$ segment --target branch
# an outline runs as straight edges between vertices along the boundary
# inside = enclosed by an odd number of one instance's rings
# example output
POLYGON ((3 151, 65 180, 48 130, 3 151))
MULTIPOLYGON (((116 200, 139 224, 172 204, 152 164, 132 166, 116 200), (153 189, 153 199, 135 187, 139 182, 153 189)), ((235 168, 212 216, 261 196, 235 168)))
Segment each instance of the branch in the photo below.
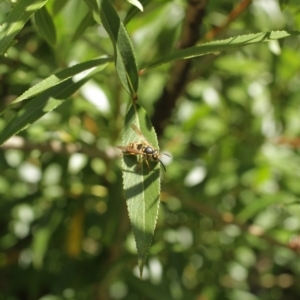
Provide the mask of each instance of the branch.
POLYGON ((291 240, 287 243, 283 243, 266 234, 262 228, 256 225, 251 224, 251 225, 244 224, 235 219, 234 215, 230 213, 221 214, 209 207, 205 205, 199 203, 195 200, 193 201, 187 200, 182 201, 183 206, 204 215, 209 217, 224 224, 231 224, 235 225, 241 229, 242 231, 266 241, 270 245, 274 246, 278 246, 290 249, 298 255, 300 255, 300 237, 295 237, 291 236, 291 240))
POLYGON ((233 8, 233 9, 228 16, 226 20, 221 26, 215 27, 211 30, 208 32, 206 34, 204 38, 205 40, 210 41, 227 28, 230 23, 231 23, 241 15, 248 7, 251 4, 252 0, 243 0, 233 8))
POLYGON ((183 194, 181 190, 177 188, 171 190, 167 190, 169 194, 178 198, 179 198, 182 204, 185 208, 203 215, 207 216, 216 221, 225 224, 232 224, 238 227, 244 232, 261 239, 266 241, 270 245, 274 246, 278 246, 290 249, 298 255, 300 255, 300 236, 293 236, 292 234, 290 240, 286 243, 281 242, 266 234, 262 228, 254 224, 250 224, 250 225, 242 223, 236 219, 234 215, 228 212, 221 214, 211 207, 203 204, 199 202, 195 197, 191 199, 189 195, 188 197, 192 200, 187 200, 187 196, 183 194))
MULTIPOLYGON (((186 85, 190 81, 189 76, 191 65, 191 60, 183 60, 175 62, 170 72, 171 76, 165 87, 161 96, 155 105, 155 112, 152 118, 152 123, 153 123, 159 137, 160 136, 170 117, 177 100, 183 91, 186 85)), ((202 21, 205 14, 205 10, 206 0, 190 0, 186 13, 185 24, 184 22, 181 38, 179 42, 179 49, 181 49, 193 46, 199 41, 199 32, 201 28, 202 21)), ((251 4, 252 0, 242 0, 239 4, 235 6, 228 16, 226 21, 219 27, 215 27, 205 35, 205 40, 211 40, 227 28, 230 23, 231 23, 243 13, 248 7, 251 4)))
POLYGON ((184 200, 182 202, 184 206, 188 208, 210 217, 211 218, 225 224, 231 224, 235 225, 240 228, 244 232, 246 232, 253 236, 258 237, 266 241, 270 244, 274 246, 279 246, 291 249, 295 251, 298 255, 300 253, 294 249, 288 244, 283 243, 271 237, 264 233, 263 229, 256 225, 249 225, 241 223, 235 219, 234 215, 230 213, 221 214, 217 212, 211 208, 202 204, 198 203, 195 201, 188 201, 184 200))
POLYGON ((107 149, 106 151, 101 151, 95 147, 86 147, 79 143, 71 143, 65 144, 61 142, 57 141, 51 141, 47 143, 32 143, 27 141, 23 138, 19 136, 14 136, 1 146, 0 150, 13 149, 18 149, 27 152, 34 150, 39 150, 43 152, 47 152, 59 154, 68 155, 75 153, 81 153, 85 154, 89 157, 95 157, 102 158, 105 160, 110 160, 119 157, 119 155, 116 149, 112 147, 107 149))
MULTIPOLYGON (((188 75, 191 65, 190 60, 183 60, 175 62, 170 73, 172 74, 164 89, 160 98, 155 105, 155 112, 152 119, 155 129, 159 137, 161 135, 168 119, 169 119, 172 111, 175 106, 177 100, 186 85, 188 75)), ((186 11, 186 15, 179 44, 179 49, 190 47, 196 44, 199 38, 200 27, 205 14, 205 7, 207 0, 190 0, 186 11)))

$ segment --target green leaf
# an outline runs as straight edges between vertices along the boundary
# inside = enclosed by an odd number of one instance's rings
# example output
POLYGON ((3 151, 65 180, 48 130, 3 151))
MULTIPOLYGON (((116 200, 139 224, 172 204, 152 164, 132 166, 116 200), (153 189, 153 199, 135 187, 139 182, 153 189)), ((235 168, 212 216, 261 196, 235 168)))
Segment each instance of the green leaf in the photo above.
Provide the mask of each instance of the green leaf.
POLYGON ((93 15, 91 11, 89 11, 84 17, 81 21, 75 32, 72 37, 71 42, 74 42, 81 37, 87 28, 92 25, 95 24, 95 19, 94 21, 93 15))
POLYGON ((56 30, 52 18, 49 13, 45 6, 40 9, 34 14, 34 21, 37 28, 37 30, 42 37, 44 39, 48 42, 47 43, 54 47, 56 43, 56 30))
MULTIPOLYGON (((126 16, 123 22, 125 23, 123 24, 127 24, 136 14, 140 12, 140 11, 136 6, 132 6, 128 11, 126 16)), ((139 2, 141 3, 142 7, 144 7, 152 0, 140 0, 139 2)))
POLYGON ((0 55, 4 53, 8 48, 11 44, 11 43, 14 38, 23 27, 28 20, 32 15, 36 11, 43 7, 48 0, 21 0, 17 2, 17 3, 6 18, 3 23, 0 27, 0 55))
POLYGON ((245 206, 243 208, 236 216, 237 220, 243 223, 245 223, 256 216, 265 209, 271 206, 271 205, 280 204, 281 206, 285 206, 291 204, 289 203, 293 203, 294 200, 297 201, 295 197, 295 199, 289 194, 282 191, 277 193, 273 195, 262 195, 256 196, 258 195, 253 194, 253 201, 245 206))
POLYGON ((84 0, 88 7, 95 12, 97 12, 99 15, 99 9, 97 0, 84 0))
POLYGON ((127 1, 136 7, 141 11, 143 11, 143 5, 139 2, 141 1, 135 0, 127 0, 127 1))
POLYGON ((41 268, 42 266, 45 255, 49 246, 49 242, 55 230, 59 225, 63 219, 63 215, 62 211, 58 209, 58 208, 55 204, 44 218, 42 226, 37 228, 32 241, 32 251, 34 255, 33 264, 36 268, 41 268))
POLYGON ((92 12, 94 20, 100 25, 102 25, 102 23, 100 17, 100 11, 99 9, 97 0, 84 0, 86 4, 92 12))
POLYGON ((109 0, 99 0, 100 6, 100 17, 103 25, 105 29, 108 33, 112 42, 114 47, 115 63, 117 73, 123 86, 128 93, 131 94, 132 98, 136 98, 136 95, 138 87, 138 74, 136 61, 134 52, 132 44, 127 32, 124 26, 112 5, 109 0))
POLYGON ((29 89, 11 103, 5 111, 13 107, 17 103, 30 98, 54 86, 59 84, 73 76, 85 71, 94 67, 101 66, 103 69, 111 59, 109 58, 97 58, 92 60, 81 63, 65 69, 54 74, 50 76, 34 86, 29 89))
MULTIPOLYGON (((122 164, 123 170, 123 186, 127 202, 129 216, 135 238, 138 255, 138 259, 140 271, 140 275, 142 276, 143 267, 150 247, 156 224, 159 209, 160 197, 160 164, 155 162, 149 162, 150 166, 150 172, 145 162, 139 165, 138 158, 134 155, 124 155, 122 164)), ((123 138, 123 145, 125 146, 132 142, 141 142, 141 139, 132 128, 131 125, 135 124, 154 148, 158 149, 158 144, 156 134, 152 125, 144 109, 137 105, 132 105, 126 116, 123 138)))
MULTIPOLYGON (((159 285, 155 284, 150 284, 149 285, 147 281, 140 280, 136 277, 132 275, 126 278, 130 290, 134 290, 137 294, 143 295, 144 299, 148 299, 150 300, 157 299, 170 300, 174 300, 175 297, 171 293, 170 289, 166 289, 163 284, 159 285)), ((194 297, 186 290, 185 289, 184 295, 184 299, 193 299, 194 297)))
POLYGON ((75 83, 70 79, 66 80, 51 88, 45 91, 33 99, 25 105, 23 109, 16 114, 10 121, 0 134, 0 145, 2 144, 12 136, 24 129, 36 121, 48 112, 60 105, 76 91, 85 83, 97 72, 103 68, 99 68, 90 73, 79 81, 75 83))
POLYGON ((299 35, 300 32, 296 31, 290 32, 282 30, 283 31, 274 31, 262 33, 250 34, 238 36, 222 40, 215 41, 204 44, 197 46, 188 48, 175 52, 160 59, 143 69, 146 70, 156 67, 163 64, 182 59, 188 59, 197 57, 217 52, 223 51, 248 45, 276 40, 292 36, 299 35))
POLYGON ((55 16, 59 14, 62 9, 63 9, 66 4, 67 4, 68 0, 53 0, 52 3, 52 15, 55 16))

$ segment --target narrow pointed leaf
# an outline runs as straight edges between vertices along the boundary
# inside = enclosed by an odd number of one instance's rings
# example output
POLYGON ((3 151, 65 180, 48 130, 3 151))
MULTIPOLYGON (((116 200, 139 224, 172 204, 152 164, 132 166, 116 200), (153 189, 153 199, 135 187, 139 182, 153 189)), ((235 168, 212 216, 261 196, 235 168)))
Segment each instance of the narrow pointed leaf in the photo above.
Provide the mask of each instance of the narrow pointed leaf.
POLYGON ((65 6, 67 4, 68 0, 53 0, 52 3, 52 13, 54 16, 58 15, 65 6))
POLYGON ((215 41, 203 44, 199 46, 192 47, 177 51, 158 60, 150 65, 143 70, 145 70, 156 67, 163 64, 182 59, 189 59, 213 53, 223 51, 248 45, 276 40, 292 36, 299 35, 300 32, 296 31, 291 32, 282 30, 283 31, 274 31, 268 32, 243 35, 230 38, 222 40, 215 41))
POLYGON ((56 43, 56 31, 55 26, 53 22, 53 20, 45 6, 40 9, 34 14, 34 19, 37 30, 43 39, 47 41, 47 43, 54 47, 56 43))
POLYGON ((97 1, 99 0, 84 0, 88 7, 93 11, 98 13, 99 14, 98 2, 97 1))
POLYGON ((102 66, 103 69, 111 59, 109 58, 99 58, 88 61, 72 66, 56 73, 48 77, 39 83, 35 85, 29 89, 11 103, 5 111, 13 107, 17 103, 30 98, 48 89, 53 87, 74 76, 82 72, 95 67, 103 65, 102 66))
POLYGON ((89 8, 92 13, 93 17, 93 18, 95 21, 96 22, 100 25, 102 25, 102 23, 100 17, 100 11, 98 5, 98 0, 84 0, 86 4, 89 8))
POLYGON ((93 17, 93 13, 90 11, 88 11, 81 21, 72 37, 71 42, 74 42, 81 37, 82 37, 83 34, 88 27, 96 23, 93 17))
POLYGON ((12 43, 12 41, 19 31, 23 28, 25 24, 32 15, 36 11, 43 7, 48 0, 19 0, 4 21, 0 27, 0 55, 4 53, 12 43))
POLYGON ((111 40, 114 47, 115 63, 117 73, 123 86, 128 93, 134 98, 136 95, 138 87, 138 74, 136 61, 134 52, 132 44, 128 34, 124 26, 114 8, 109 0, 99 0, 100 6, 100 17, 103 25, 105 29, 109 35, 111 40))
POLYGON ((1 145, 12 136, 24 129, 36 121, 48 112, 60 105, 66 100, 75 92, 95 74, 98 70, 96 69, 85 77, 75 83, 70 79, 66 80, 51 88, 45 91, 33 99, 25 105, 23 109, 16 114, 10 121, 7 125, 0 133, 0 145, 1 145))
MULTIPOLYGON (((123 24, 127 24, 136 14, 140 12, 140 11, 136 6, 132 6, 128 11, 126 16, 123 22, 125 23, 123 24)), ((144 7, 152 0, 140 0, 139 2, 141 3, 142 7, 144 7)))
POLYGON ((143 7, 141 3, 139 2, 141 1, 135 0, 127 0, 127 1, 136 7, 141 11, 143 11, 143 7))
MULTIPOLYGON (((156 224, 159 209, 160 197, 160 164, 155 162, 149 162, 150 166, 150 171, 144 161, 139 166, 138 159, 135 155, 123 155, 123 185, 127 202, 128 211, 136 243, 140 273, 142 277, 143 267, 150 247, 156 224)), ((153 147, 158 149, 157 137, 153 127, 144 109, 137 105, 132 105, 126 116, 123 139, 123 145, 125 146, 132 142, 141 142, 141 139, 132 128, 131 125, 135 124, 153 147)))

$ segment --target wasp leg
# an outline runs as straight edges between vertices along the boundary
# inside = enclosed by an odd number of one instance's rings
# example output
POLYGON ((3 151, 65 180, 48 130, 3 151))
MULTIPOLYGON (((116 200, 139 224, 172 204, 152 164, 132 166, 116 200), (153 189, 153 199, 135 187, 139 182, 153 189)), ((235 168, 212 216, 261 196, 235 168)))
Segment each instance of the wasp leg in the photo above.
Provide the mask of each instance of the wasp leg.
MULTIPOLYGON (((136 168, 135 167, 135 172, 138 172, 141 166, 141 159, 139 159, 138 162, 138 164, 136 168)), ((123 156, 126 156, 124 155, 129 156, 127 155, 136 156, 138 155, 134 153, 129 153, 123 152, 123 156)))
MULTIPOLYGON (((136 168, 135 167, 135 172, 138 172, 140 170, 144 160, 145 160, 146 163, 149 171, 150 172, 149 158, 148 157, 144 155, 140 155, 138 160, 138 164, 136 168)), ((123 153, 123 155, 133 155, 137 156, 137 154, 133 153, 123 153)))
POLYGON ((138 172, 140 169, 143 163, 143 161, 145 161, 147 165, 149 171, 150 173, 150 166, 148 160, 148 158, 146 156, 142 155, 141 155, 139 160, 138 165, 135 171, 138 172))
POLYGON ((140 170, 142 162, 142 161, 141 157, 138 161, 138 164, 136 168, 135 167, 135 172, 138 172, 140 170))
POLYGON ((150 171, 150 167, 149 162, 147 156, 145 160, 145 161, 148 167, 149 173, 150 171))

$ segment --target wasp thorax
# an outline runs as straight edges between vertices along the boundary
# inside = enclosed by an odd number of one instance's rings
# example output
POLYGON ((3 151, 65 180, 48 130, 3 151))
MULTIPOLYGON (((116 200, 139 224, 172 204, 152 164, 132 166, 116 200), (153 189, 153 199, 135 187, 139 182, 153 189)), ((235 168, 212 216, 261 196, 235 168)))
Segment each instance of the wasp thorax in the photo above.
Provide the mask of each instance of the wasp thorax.
POLYGON ((144 149, 144 152, 147 154, 153 154, 155 151, 152 147, 148 146, 147 145, 144 149))
POLYGON ((147 165, 150 172, 150 168, 149 161, 159 161, 165 170, 166 170, 164 165, 163 164, 160 160, 161 153, 151 145, 140 131, 136 125, 132 124, 131 123, 131 127, 136 133, 140 138, 140 142, 131 142, 126 145, 127 146, 116 146, 120 149, 121 149, 124 155, 134 155, 139 156, 139 168, 144 160, 147 165))

